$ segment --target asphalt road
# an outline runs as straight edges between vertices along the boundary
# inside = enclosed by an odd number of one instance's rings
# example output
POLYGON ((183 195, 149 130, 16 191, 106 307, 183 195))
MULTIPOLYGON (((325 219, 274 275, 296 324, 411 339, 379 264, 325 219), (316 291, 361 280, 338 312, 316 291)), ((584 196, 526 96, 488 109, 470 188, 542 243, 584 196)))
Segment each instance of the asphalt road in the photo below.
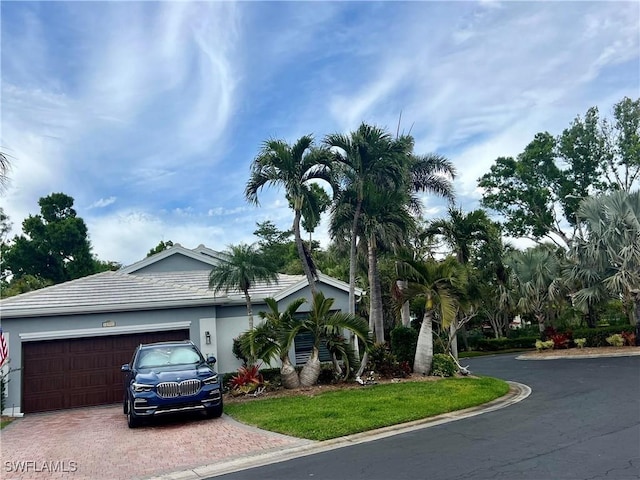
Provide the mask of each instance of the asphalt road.
POLYGON ((567 480, 571 479, 588 480, 603 479, 628 480, 640 478, 640 357, 531 361, 517 361, 514 355, 468 359, 472 372, 523 383, 532 387, 532 394, 522 402, 504 409, 470 418, 387 438, 218 477, 226 480, 237 479, 389 480, 414 479, 437 480, 496 479, 567 480))

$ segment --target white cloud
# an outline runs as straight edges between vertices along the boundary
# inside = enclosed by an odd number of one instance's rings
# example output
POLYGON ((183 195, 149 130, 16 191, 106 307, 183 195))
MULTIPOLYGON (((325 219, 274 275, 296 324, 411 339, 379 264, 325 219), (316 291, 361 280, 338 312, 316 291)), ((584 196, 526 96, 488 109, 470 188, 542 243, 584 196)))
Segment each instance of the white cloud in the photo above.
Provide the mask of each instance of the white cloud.
POLYGON ((103 208, 112 204, 116 202, 116 197, 112 196, 107 198, 102 198, 93 203, 88 207, 89 209, 96 208, 103 208))
MULTIPOLYGON (((603 114, 625 95, 638 97, 640 45, 638 26, 640 5, 633 2, 465 2, 293 2, 142 2, 131 4, 112 2, 45 2, 37 9, 27 2, 10 2, 3 6, 2 91, 1 148, 14 158, 10 187, 2 202, 16 229, 28 214, 37 212, 37 199, 58 190, 75 197, 77 210, 87 221, 95 250, 101 259, 135 262, 162 239, 194 246, 204 243, 213 248, 254 240, 255 222, 270 219, 282 230, 291 227, 292 215, 282 191, 267 189, 260 194, 261 207, 248 206, 243 195, 250 162, 263 140, 273 136, 291 141, 311 131, 317 138, 334 131, 348 131, 364 120, 394 130, 402 110, 402 131, 412 130, 418 153, 440 152, 453 160, 460 174, 455 186, 462 204, 473 205, 479 197, 476 181, 498 156, 517 155, 539 130, 558 134, 573 118, 595 104, 603 114)), ((426 198, 428 215, 440 215, 443 208, 439 199, 426 198)), ((325 218, 314 238, 328 239, 325 218)))

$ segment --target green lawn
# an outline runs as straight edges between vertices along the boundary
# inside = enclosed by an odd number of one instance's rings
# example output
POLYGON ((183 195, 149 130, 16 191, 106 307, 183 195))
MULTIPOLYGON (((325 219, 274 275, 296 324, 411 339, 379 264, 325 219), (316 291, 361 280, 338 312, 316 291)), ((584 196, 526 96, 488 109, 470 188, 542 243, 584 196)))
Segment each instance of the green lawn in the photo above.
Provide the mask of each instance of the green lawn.
POLYGON ((427 382, 408 382, 370 386, 359 389, 348 389, 323 393, 312 397, 302 395, 269 399, 260 399, 239 403, 225 405, 225 412, 240 422, 268 430, 311 440, 325 440, 419 419, 483 404, 506 394, 510 388, 506 382, 488 377, 476 378, 453 378, 427 382))

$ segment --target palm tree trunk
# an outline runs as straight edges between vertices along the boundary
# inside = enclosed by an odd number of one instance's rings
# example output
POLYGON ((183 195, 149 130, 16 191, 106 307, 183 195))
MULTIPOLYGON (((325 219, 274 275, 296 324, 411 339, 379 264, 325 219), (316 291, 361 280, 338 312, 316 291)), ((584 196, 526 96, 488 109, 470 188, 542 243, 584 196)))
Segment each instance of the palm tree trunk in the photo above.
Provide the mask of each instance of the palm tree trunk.
POLYGON ((433 358, 433 339, 432 316, 432 309, 426 309, 423 318, 418 338, 415 357, 414 360, 414 372, 426 375, 430 374, 433 358))
POLYGON ((291 362, 288 354, 281 358, 281 379, 284 389, 294 389, 300 387, 300 380, 297 372, 291 362))
MULTIPOLYGON (((402 326, 406 327, 410 327, 411 323, 410 314, 410 305, 408 301, 405 301, 402 306, 400 311, 401 315, 401 320, 402 326)), ((400 291, 404 291, 408 286, 408 280, 397 280, 396 284, 400 291)))
POLYGON ((384 328, 382 300, 380 280, 378 271, 376 250, 375 247, 375 241, 372 237, 367 243, 368 251, 369 279, 370 289, 370 316, 377 343, 384 343, 385 339, 384 332, 384 328))
POLYGON ((293 227, 297 251, 302 264, 303 270, 308 281, 313 296, 317 293, 316 278, 312 272, 302 240, 300 228, 301 210, 296 208, 293 227))
POLYGON ((449 344, 450 352, 457 360, 458 358, 457 334, 455 322, 452 322, 449 328, 449 344))
POLYGON ((252 309, 252 304, 250 296, 247 290, 245 290, 244 293, 246 303, 248 318, 248 322, 249 330, 253 330, 254 328, 254 321, 252 309))
MULTIPOLYGON (((349 298, 348 313, 355 315, 355 294, 356 272, 357 233, 358 224, 361 210, 362 202, 358 201, 354 215, 352 226, 352 235, 350 240, 349 273, 349 298)), ((350 342, 355 352, 356 358, 359 358, 359 346, 357 338, 354 334, 350 334, 350 342)))
POLYGON ((349 271, 349 305, 348 314, 355 314, 355 293, 356 271, 356 260, 357 238, 357 231, 362 203, 363 202, 358 201, 354 215, 352 226, 352 235, 350 241, 350 255, 349 260, 350 264, 349 271))
POLYGON ((303 367, 300 373, 300 386, 305 387, 314 386, 317 382, 319 377, 321 365, 319 359, 319 352, 318 348, 314 346, 312 349, 311 354, 309 358, 303 367))

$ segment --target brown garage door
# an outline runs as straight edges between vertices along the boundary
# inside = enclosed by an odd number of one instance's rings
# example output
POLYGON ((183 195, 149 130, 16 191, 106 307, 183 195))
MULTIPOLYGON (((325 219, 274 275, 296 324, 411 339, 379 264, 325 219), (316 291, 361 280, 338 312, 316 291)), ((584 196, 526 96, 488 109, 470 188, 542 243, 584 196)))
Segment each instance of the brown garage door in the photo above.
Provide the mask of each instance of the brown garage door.
POLYGON ((134 334, 33 342, 23 343, 22 376, 22 398, 23 412, 27 413, 115 403, 123 400, 123 375, 120 369, 121 365, 129 362, 136 346, 141 343, 189 339, 189 330, 168 331, 134 334))

